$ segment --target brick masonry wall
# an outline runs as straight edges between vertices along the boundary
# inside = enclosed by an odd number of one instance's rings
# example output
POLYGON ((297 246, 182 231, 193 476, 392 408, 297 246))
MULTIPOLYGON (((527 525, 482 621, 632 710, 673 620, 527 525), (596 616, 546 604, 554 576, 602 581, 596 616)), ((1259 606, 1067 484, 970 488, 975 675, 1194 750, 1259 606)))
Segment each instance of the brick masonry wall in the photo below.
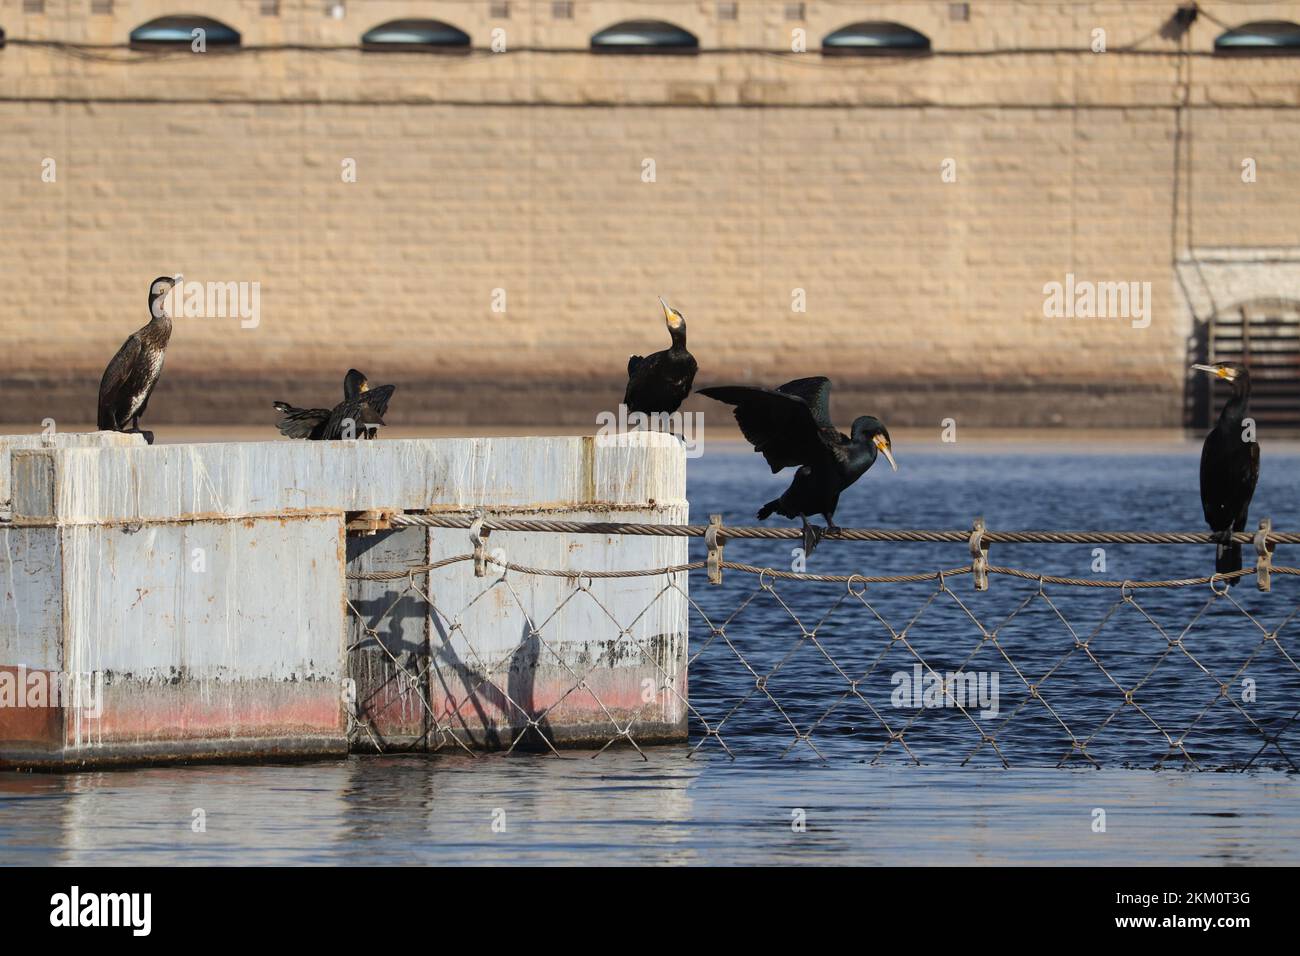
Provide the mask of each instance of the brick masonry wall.
MULTIPOLYGON (((12 42, 20 37, 114 44, 169 4, 118 1, 113 17, 90 17, 87 0, 47 3, 43 17, 3 0, 0 21, 11 41, 0 53, 0 250, 3 419, 90 421, 101 370, 124 337, 146 320, 146 283, 157 274, 261 284, 260 326, 243 330, 235 318, 178 318, 164 376, 148 413, 152 422, 270 422, 273 397, 310 405, 335 401, 347 366, 400 386, 391 417, 404 423, 588 423, 620 399, 626 356, 666 345, 656 294, 685 312, 702 384, 828 374, 836 380, 840 418, 871 410, 893 423, 1172 425, 1180 423, 1192 317, 1176 293, 1175 257, 1195 247, 1297 247, 1295 206, 1300 138, 1295 61, 1030 53, 845 63, 815 53, 821 34, 855 19, 896 19, 928 32, 938 50, 1087 46, 1093 24, 1106 27, 1112 47, 1154 31, 1171 5, 973 4, 969 24, 949 21, 947 4, 808 3, 810 54, 704 54, 694 57, 601 57, 582 52, 453 57, 289 51, 158 58, 117 49, 101 55, 137 61, 112 64, 12 42), (1045 319, 1043 285, 1070 274, 1094 281, 1151 282, 1152 324, 1137 330, 1125 319, 1045 319), (1256 159, 1258 182, 1241 182, 1241 158, 1256 159), (43 159, 57 160, 57 182, 41 182, 43 159), (343 160, 356 160, 357 182, 342 181, 343 160), (804 290, 807 312, 792 311, 793 290, 804 290), (956 182, 942 180, 944 160, 956 160, 956 182), (495 289, 505 290, 506 312, 493 311, 495 289), (642 181, 644 160, 655 161, 655 182, 642 181)), ((407 4, 353 1, 341 22, 322 16, 320 3, 282 3, 280 17, 260 17, 257 2, 207 5, 242 32, 244 44, 349 43, 374 23, 412 13, 407 4)), ((717 22, 714 3, 663 3, 663 16, 697 32, 704 46, 789 46, 783 3, 741 3, 738 22, 717 22)), ((590 32, 623 18, 655 14, 645 3, 576 3, 576 20, 551 20, 549 3, 515 3, 505 27, 516 44, 583 47, 590 32)), ((488 4, 446 2, 422 6, 488 43, 488 4)), ((1300 20, 1300 3, 1269 4, 1213 11, 1222 18, 1300 20)), ((1189 48, 1208 51, 1219 29, 1203 20, 1193 28, 1189 48)), ((1176 44, 1156 37, 1143 47, 1170 52, 1176 44)))

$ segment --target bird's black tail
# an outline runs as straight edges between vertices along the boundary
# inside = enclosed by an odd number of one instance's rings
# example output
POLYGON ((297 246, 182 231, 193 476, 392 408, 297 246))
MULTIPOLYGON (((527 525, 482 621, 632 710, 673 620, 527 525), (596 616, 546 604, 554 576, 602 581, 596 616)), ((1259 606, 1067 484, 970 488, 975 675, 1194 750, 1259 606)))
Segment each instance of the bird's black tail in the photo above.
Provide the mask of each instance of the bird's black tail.
POLYGON ((764 520, 776 511, 779 506, 779 499, 774 499, 761 507, 756 516, 758 520, 764 520))
POLYGON ((810 557, 820 541, 823 535, 822 529, 809 522, 806 516, 800 515, 803 524, 802 529, 802 537, 803 553, 805 558, 810 557))
POLYGON ((1216 562, 1216 572, 1222 575, 1242 570, 1242 545, 1236 542, 1228 544, 1221 544, 1217 545, 1216 562))
POLYGON ((299 408, 280 401, 276 401, 272 404, 285 417, 276 425, 281 433, 287 437, 294 438, 307 438, 315 426, 324 421, 329 415, 328 410, 299 408))

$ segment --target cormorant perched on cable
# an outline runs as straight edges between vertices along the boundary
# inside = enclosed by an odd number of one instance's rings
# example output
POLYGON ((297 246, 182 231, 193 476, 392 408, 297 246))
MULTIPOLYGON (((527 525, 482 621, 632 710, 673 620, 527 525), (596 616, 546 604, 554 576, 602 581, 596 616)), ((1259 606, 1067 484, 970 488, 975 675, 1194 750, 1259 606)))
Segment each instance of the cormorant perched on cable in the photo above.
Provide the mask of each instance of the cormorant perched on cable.
POLYGON ((161 375, 165 352, 173 327, 164 305, 164 298, 176 283, 170 276, 160 276, 150 284, 149 299, 150 322, 129 336, 105 369, 99 388, 97 423, 99 430, 138 433, 143 435, 147 443, 153 444, 154 438, 152 431, 141 431, 138 419, 144 414, 150 397, 161 375))
POLYGON ((628 361, 628 381, 623 402, 629 414, 638 413, 648 416, 669 415, 676 411, 690 392, 698 368, 696 360, 686 348, 686 323, 681 313, 671 307, 659 297, 672 343, 669 348, 644 357, 633 354, 628 361))
POLYGON ((1222 410, 1215 428, 1205 437, 1200 466, 1200 487, 1204 516, 1211 530, 1225 538, 1217 546, 1216 573, 1224 574, 1242 570, 1241 544, 1226 540, 1231 533, 1244 531, 1250 505, 1259 475, 1260 450, 1252 429, 1248 434, 1244 422, 1247 415, 1250 395, 1250 377, 1246 369, 1230 364, 1207 365, 1197 364, 1192 369, 1209 373, 1232 384, 1232 394, 1222 410))
POLYGON ((355 369, 350 369, 344 379, 344 400, 332 409, 301 409, 279 401, 272 403, 284 416, 277 426, 282 434, 290 438, 314 440, 340 440, 346 437, 374 439, 379 426, 385 425, 382 417, 395 390, 394 384, 371 388, 365 375, 355 369), (350 431, 351 435, 345 436, 345 431, 350 431))
POLYGON ((756 515, 762 521, 773 513, 802 520, 804 553, 810 555, 822 536, 822 530, 809 523, 808 515, 821 514, 826 520, 828 531, 837 531, 832 519, 841 493, 865 473, 882 452, 894 470, 898 469, 892 454, 890 436, 882 421, 867 415, 854 420, 849 438, 833 426, 829 416, 830 379, 823 377, 811 377, 791 381, 775 389, 741 386, 699 388, 698 393, 736 407, 734 414, 746 439, 764 456, 774 473, 791 466, 799 468, 790 486, 780 497, 765 504, 756 515))

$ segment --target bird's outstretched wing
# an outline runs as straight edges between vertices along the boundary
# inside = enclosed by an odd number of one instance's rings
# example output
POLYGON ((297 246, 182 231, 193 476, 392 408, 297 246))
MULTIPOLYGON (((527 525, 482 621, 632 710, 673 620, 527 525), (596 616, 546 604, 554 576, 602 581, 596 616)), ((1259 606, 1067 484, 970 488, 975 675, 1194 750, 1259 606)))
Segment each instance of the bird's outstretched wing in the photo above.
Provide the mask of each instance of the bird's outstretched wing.
POLYGON ((285 416, 277 424, 279 431, 287 437, 297 439, 309 438, 313 430, 328 420, 331 413, 326 409, 308 409, 298 408, 283 402, 275 401, 273 406, 285 416))
POLYGON ((796 396, 805 402, 811 409, 815 420, 821 425, 833 428, 830 416, 830 400, 831 382, 829 378, 822 376, 815 376, 793 380, 778 387, 777 391, 796 396))
POLYGON ((343 401, 329 413, 323 436, 324 440, 341 440, 344 436, 344 424, 349 420, 353 422, 352 437, 361 437, 360 433, 365 425, 383 425, 382 417, 395 390, 395 385, 386 385, 359 393, 355 398, 343 401))
POLYGON ((396 385, 386 385, 369 389, 365 392, 358 394, 356 401, 360 404, 363 419, 369 424, 383 425, 382 416, 386 413, 388 405, 395 391, 396 385))
POLYGON ((744 386, 719 386, 699 389, 698 393, 735 407, 734 414, 744 436, 766 460, 774 473, 788 467, 824 462, 829 452, 823 440, 821 428, 812 407, 800 396, 783 390, 744 386))
POLYGON ((399 387, 395 385, 381 385, 376 389, 371 389, 358 395, 356 399, 363 405, 373 409, 378 416, 389 410, 389 402, 393 401, 393 394, 399 387))

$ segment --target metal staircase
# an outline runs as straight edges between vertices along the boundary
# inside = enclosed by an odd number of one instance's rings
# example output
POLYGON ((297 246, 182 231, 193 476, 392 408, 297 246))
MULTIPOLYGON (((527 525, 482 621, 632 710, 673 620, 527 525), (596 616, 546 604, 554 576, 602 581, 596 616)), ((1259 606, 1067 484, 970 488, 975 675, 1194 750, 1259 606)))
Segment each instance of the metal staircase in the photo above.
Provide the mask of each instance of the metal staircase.
MULTIPOLYGON (((1209 332, 1210 361, 1242 364, 1250 371, 1252 383, 1251 414, 1262 428, 1300 430, 1300 302, 1275 299, 1259 299, 1233 306, 1213 318, 1209 332)), ((1217 417, 1229 394, 1226 387, 1214 390, 1212 420, 1217 417)))

